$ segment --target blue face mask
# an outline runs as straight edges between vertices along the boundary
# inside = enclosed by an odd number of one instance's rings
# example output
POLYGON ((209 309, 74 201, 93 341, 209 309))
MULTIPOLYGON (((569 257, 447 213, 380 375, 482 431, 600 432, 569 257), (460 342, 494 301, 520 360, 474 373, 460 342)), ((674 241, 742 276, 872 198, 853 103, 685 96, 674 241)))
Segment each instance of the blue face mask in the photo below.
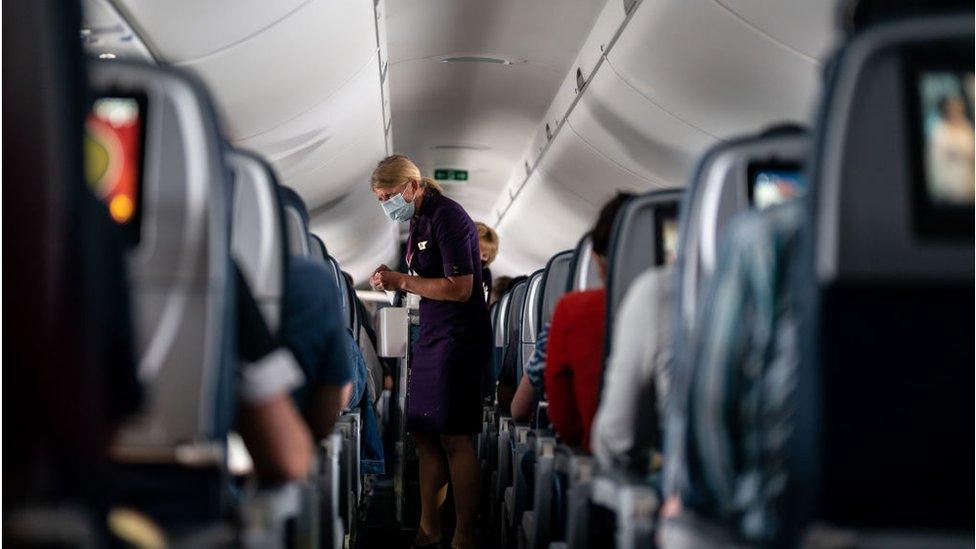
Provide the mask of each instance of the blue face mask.
POLYGON ((382 208, 391 221, 398 223, 407 221, 413 217, 416 208, 412 202, 406 202, 402 192, 391 197, 386 201, 381 203, 382 208))

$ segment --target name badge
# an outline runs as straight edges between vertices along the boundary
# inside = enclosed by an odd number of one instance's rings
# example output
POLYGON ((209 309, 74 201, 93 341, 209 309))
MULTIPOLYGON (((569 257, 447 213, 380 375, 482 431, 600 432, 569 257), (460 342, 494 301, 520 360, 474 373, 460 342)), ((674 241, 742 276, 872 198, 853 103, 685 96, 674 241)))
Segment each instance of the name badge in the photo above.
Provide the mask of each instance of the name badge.
POLYGON ((429 241, 422 241, 418 243, 418 249, 422 251, 423 251, 426 249, 428 242, 429 241))

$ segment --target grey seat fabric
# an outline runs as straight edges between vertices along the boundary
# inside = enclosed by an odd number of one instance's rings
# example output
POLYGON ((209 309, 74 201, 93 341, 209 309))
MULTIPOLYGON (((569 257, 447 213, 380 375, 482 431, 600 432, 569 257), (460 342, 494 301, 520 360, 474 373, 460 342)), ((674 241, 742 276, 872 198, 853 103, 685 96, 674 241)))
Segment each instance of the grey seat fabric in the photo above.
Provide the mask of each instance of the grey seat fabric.
POLYGON ((581 238, 573 252, 572 273, 567 291, 577 291, 600 288, 604 285, 600 279, 598 267, 592 253, 592 240, 590 235, 586 234, 581 238))
POLYGON ((550 322, 556 306, 559 300, 565 293, 571 281, 574 253, 572 249, 555 254, 546 265, 544 277, 542 281, 542 301, 541 306, 540 329, 550 322))
POLYGON ((540 320, 544 270, 539 270, 530 275, 523 304, 520 320, 519 336, 520 340, 518 368, 516 372, 516 382, 520 381, 522 374, 522 369, 531 357, 534 350, 537 337, 542 326, 540 320))
POLYGON ((327 249, 321 238, 314 234, 310 233, 308 234, 311 257, 315 260, 320 262, 324 262, 325 258, 329 256, 327 249))
POLYGON ((288 243, 285 219, 277 188, 278 184, 270 166, 257 156, 239 151, 233 151, 228 154, 228 163, 234 175, 234 196, 232 220, 232 255, 264 316, 266 324, 273 334, 277 332, 281 319, 286 279, 288 243))
POLYGON ((279 190, 286 217, 286 227, 288 234, 289 254, 307 258, 312 257, 313 252, 310 246, 309 236, 309 219, 306 205, 299 195, 293 189, 280 185, 279 190))
POLYGON ((807 309, 799 330, 802 346, 797 384, 811 390, 800 393, 794 456, 815 449, 816 462, 795 460, 791 472, 801 484, 796 499, 817 502, 816 518, 836 525, 860 528, 955 530, 972 534, 973 431, 972 398, 974 351, 973 346, 974 210, 971 169, 965 195, 946 198, 937 183, 938 143, 926 121, 951 82, 968 110, 969 127, 972 132, 973 6, 969 3, 951 15, 917 16, 877 25, 856 36, 838 55, 822 109, 813 161, 811 208, 795 290, 807 309), (911 471, 911 483, 896 482, 905 471, 911 471))

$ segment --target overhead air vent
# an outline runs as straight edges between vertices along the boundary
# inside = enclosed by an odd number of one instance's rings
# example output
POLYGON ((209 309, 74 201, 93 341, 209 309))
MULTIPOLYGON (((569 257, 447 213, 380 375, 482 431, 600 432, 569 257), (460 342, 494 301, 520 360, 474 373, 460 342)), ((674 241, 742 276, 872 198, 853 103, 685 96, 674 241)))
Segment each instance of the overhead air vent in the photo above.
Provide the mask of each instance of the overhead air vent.
POLYGON ((546 122, 545 129, 547 140, 551 141, 553 136, 549 123, 547 123, 546 122))
POLYGON ((484 145, 472 144, 446 144, 442 145, 436 145, 431 147, 432 150, 464 150, 483 151, 488 150, 491 148, 484 145))
POLYGON ((505 65, 512 65, 524 62, 520 60, 508 59, 499 57, 468 55, 461 55, 459 56, 450 56, 441 58, 441 62, 448 63, 483 63, 505 65))
POLYGON ((577 89, 577 93, 581 92, 585 86, 586 82, 582 72, 581 68, 577 68, 576 75, 577 89))

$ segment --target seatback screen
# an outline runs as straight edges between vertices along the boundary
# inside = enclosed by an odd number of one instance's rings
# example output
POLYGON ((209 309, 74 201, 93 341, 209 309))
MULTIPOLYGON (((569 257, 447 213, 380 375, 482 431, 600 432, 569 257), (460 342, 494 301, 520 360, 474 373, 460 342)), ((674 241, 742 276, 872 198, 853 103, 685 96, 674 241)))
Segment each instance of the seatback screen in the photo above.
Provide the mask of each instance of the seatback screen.
POLYGON ((976 195, 976 178, 974 150, 973 96, 974 72, 958 73, 946 71, 922 71, 918 77, 919 95, 924 164, 924 186, 929 202, 937 206, 973 206, 976 195))
POLYGON ((106 204, 111 218, 122 228, 125 242, 131 246, 138 244, 140 238, 142 169, 145 133, 145 99, 140 97, 103 97, 96 100, 86 122, 85 155, 85 177, 91 189, 106 204))
POLYGON ((656 218, 656 265, 661 266, 674 264, 676 257, 679 234, 679 225, 677 213, 677 205, 673 204, 658 207, 655 218, 656 218))
POLYGON ((771 162, 767 163, 756 163, 749 166, 748 173, 749 184, 748 189, 750 202, 753 207, 761 210, 799 196, 805 192, 807 185, 801 166, 795 163, 771 162))

